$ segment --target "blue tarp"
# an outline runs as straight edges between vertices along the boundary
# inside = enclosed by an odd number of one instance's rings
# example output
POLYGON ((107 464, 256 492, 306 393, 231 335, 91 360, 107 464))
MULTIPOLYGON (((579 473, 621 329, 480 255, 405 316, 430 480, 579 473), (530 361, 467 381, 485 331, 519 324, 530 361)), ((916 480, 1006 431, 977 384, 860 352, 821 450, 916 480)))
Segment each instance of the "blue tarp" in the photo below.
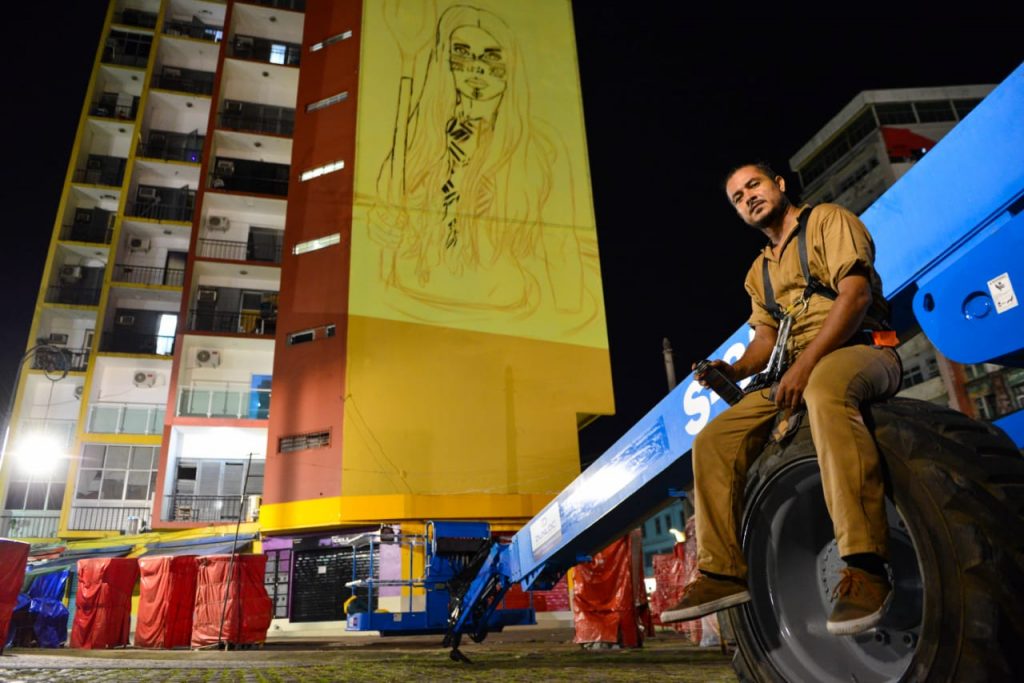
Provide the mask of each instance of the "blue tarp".
POLYGON ((62 603, 71 571, 66 568, 39 576, 33 580, 26 593, 19 594, 12 620, 14 627, 9 630, 6 646, 11 646, 17 639, 21 645, 32 639, 24 632, 30 627, 38 646, 52 648, 59 647, 67 641, 68 608, 62 603))

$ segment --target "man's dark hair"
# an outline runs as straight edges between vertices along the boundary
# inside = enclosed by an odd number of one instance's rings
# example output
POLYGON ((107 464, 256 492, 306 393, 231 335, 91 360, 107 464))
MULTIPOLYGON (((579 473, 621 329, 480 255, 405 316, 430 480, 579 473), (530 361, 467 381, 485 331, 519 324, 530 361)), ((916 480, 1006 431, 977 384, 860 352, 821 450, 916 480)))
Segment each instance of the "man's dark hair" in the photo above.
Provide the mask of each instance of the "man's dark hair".
POLYGON ((754 161, 740 164, 731 168, 725 176, 721 185, 723 189, 726 189, 728 182, 735 173, 741 169, 747 167, 754 167, 758 169, 770 179, 773 180, 780 175, 766 161, 754 161))

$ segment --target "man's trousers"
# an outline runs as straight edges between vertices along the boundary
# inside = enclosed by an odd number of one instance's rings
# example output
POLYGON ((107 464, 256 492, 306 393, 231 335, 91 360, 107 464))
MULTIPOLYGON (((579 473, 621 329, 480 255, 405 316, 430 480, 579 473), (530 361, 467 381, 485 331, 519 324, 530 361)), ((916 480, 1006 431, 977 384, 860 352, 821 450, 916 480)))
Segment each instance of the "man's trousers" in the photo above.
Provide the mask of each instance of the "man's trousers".
MULTIPOLYGON (((893 349, 859 345, 839 348, 821 359, 811 373, 803 396, 821 471, 824 496, 833 524, 841 557, 861 552, 886 556, 887 534, 883 480, 878 451, 859 409, 863 402, 889 396, 899 389, 901 366, 893 349)), ((699 569, 709 572, 745 579, 747 569, 738 538, 738 517, 742 510, 746 473, 767 442, 779 410, 766 391, 754 391, 721 414, 698 434, 692 448, 699 569)))

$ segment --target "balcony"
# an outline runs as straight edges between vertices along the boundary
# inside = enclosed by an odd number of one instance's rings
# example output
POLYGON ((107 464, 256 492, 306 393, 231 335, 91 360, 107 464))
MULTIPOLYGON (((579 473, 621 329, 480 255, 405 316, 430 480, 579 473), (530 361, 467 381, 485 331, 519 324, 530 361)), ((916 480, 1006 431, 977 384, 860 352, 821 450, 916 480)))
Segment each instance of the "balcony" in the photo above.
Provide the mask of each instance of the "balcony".
POLYGON ((219 114, 219 127, 241 132, 264 133, 289 136, 293 135, 295 110, 291 108, 233 100, 224 100, 224 111, 219 114))
POLYGON ((223 27, 205 24, 194 15, 191 21, 171 19, 165 19, 163 26, 163 31, 165 35, 173 36, 186 37, 201 40, 205 40, 217 43, 221 41, 223 36, 223 27))
POLYGON ((146 435, 162 434, 165 411, 165 404, 136 404, 109 402, 95 402, 90 405, 88 414, 86 431, 90 433, 146 435))
MULTIPOLYGON (((32 360, 32 369, 51 371, 55 369, 65 368, 71 372, 84 372, 88 366, 90 349, 86 348, 77 349, 63 348, 55 349, 51 346, 37 349, 32 360)), ((49 342, 45 339, 38 339, 37 343, 44 344, 49 342)))
POLYGON ((63 225, 59 239, 65 241, 71 241, 95 244, 100 244, 109 245, 112 240, 113 228, 105 225, 97 224, 91 224, 75 223, 68 225, 63 225))
POLYGON ((175 339, 173 335, 162 335, 133 332, 129 330, 119 330, 115 332, 104 332, 101 341, 101 352, 114 353, 144 354, 166 356, 173 355, 174 343, 175 339))
POLYGON ((284 41, 239 34, 234 36, 231 45, 230 56, 240 59, 245 59, 279 65, 299 65, 301 50, 301 45, 284 41))
POLYGON ((153 159, 199 163, 201 159, 204 138, 200 136, 184 136, 192 139, 188 141, 181 140, 165 139, 161 136, 156 138, 152 134, 148 143, 140 143, 137 147, 137 154, 141 157, 153 159))
POLYGON ((30 513, 3 511, 0 515, 0 537, 9 538, 56 538, 59 525, 59 512, 55 511, 48 514, 40 512, 30 513))
POLYGON ((270 195, 282 197, 287 197, 290 171, 290 165, 242 159, 217 157, 213 169, 210 173, 210 189, 270 195))
POLYGON ((105 92, 100 94, 99 98, 90 108, 90 115, 93 116, 123 120, 134 120, 137 114, 140 97, 127 93, 105 92))
POLYGON ((151 201, 136 201, 126 203, 125 210, 125 216, 154 220, 165 220, 185 222, 192 222, 194 207, 187 205, 174 205, 151 201))
POLYGON ((188 330, 193 331, 222 332, 236 334, 249 334, 261 336, 273 336, 276 330, 276 311, 271 315, 264 317, 257 313, 244 313, 217 311, 202 309, 191 309, 189 313, 188 330))
POLYGON ((173 91, 205 95, 212 95, 213 89, 214 73, 197 70, 168 66, 164 66, 159 74, 154 74, 152 78, 152 87, 173 91))
POLYGON ((264 245, 251 241, 245 242, 199 238, 197 248, 197 255, 204 258, 239 261, 252 261, 281 264, 282 246, 280 242, 264 245))
POLYGON ((85 168, 75 170, 73 174, 73 182, 118 187, 122 185, 124 177, 127 159, 114 156, 89 154, 85 168))
POLYGON ((112 276, 113 282, 136 284, 182 287, 184 278, 184 270, 180 269, 120 264, 115 264, 112 276))
POLYGON ((139 33, 111 30, 105 42, 101 59, 102 63, 141 68, 147 67, 153 39, 152 35, 139 33))
POLYGON ((113 20, 115 24, 153 29, 156 25, 158 17, 158 13, 135 9, 127 8, 119 12, 115 13, 113 20))
POLYGON ((271 389, 256 389, 230 382, 195 382, 179 389, 176 411, 176 415, 180 417, 231 418, 236 419, 268 419, 271 399, 271 389))
POLYGON ((89 506, 77 504, 72 506, 68 522, 68 531, 121 531, 131 535, 151 529, 151 509, 147 506, 89 506))
POLYGON ((244 507, 239 495, 229 496, 193 495, 174 494, 166 496, 167 509, 170 513, 167 521, 205 522, 238 521, 244 507))
POLYGON ((81 287, 71 284, 60 284, 48 286, 45 301, 48 303, 55 303, 72 305, 91 306, 96 306, 99 302, 102 288, 81 287))

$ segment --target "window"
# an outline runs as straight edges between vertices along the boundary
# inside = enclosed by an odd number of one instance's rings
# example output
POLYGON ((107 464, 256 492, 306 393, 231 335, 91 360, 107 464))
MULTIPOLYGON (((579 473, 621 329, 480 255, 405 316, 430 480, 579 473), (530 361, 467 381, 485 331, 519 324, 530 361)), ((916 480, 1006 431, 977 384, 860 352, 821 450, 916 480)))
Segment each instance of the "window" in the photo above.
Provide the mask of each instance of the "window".
POLYGON ((53 471, 46 474, 35 473, 25 468, 17 466, 13 469, 8 487, 5 506, 6 510, 60 510, 63 502, 68 459, 62 457, 53 471))
POLYGON ((972 99, 962 99, 953 101, 953 105, 958 118, 962 119, 968 115, 982 100, 978 98, 974 98, 972 99))
POLYGON ((148 500, 155 487, 156 477, 157 448, 149 446, 86 444, 83 449, 82 460, 75 497, 80 500, 148 500))
POLYGON ((908 102, 899 102, 895 103, 880 103, 875 105, 875 109, 878 117, 879 125, 885 125, 915 123, 916 119, 914 109, 912 104, 908 102))
POLYGON ((922 123, 928 122, 949 121, 955 121, 955 117, 950 100, 937 100, 935 101, 915 102, 914 106, 917 112, 918 118, 922 123))
POLYGON ((274 43, 271 47, 269 59, 269 63, 283 65, 287 62, 286 61, 287 46, 283 44, 278 44, 274 43))
POLYGON ((173 351, 174 338, 177 324, 177 314, 161 314, 159 319, 156 344, 156 354, 163 355, 171 355, 173 351))
POLYGON ((309 449, 326 447, 330 445, 330 431, 323 431, 321 432, 311 433, 281 437, 279 441, 278 453, 286 453, 309 449))
POLYGON ((659 536, 662 532, 661 525, 661 521, 660 517, 656 517, 654 521, 655 523, 655 534, 659 536))

